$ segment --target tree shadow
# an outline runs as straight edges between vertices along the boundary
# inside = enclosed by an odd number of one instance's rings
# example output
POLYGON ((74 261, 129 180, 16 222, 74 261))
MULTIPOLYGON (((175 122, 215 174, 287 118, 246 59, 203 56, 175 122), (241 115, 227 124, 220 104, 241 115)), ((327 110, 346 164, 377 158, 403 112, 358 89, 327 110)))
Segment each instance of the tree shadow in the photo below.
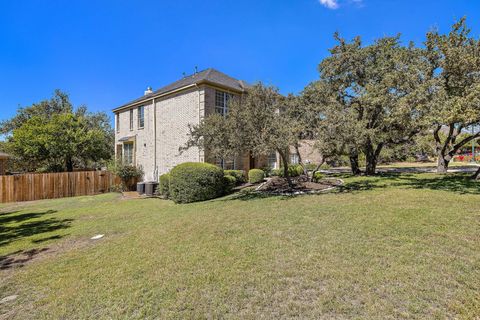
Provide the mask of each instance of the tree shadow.
MULTIPOLYGON (((42 217, 47 214, 55 213, 57 211, 49 210, 48 211, 35 213, 27 213, 14 216, 7 214, 7 216, 0 215, 0 246, 6 245, 14 241, 27 237, 44 233, 47 233, 62 229, 69 228, 73 219, 67 219, 49 218, 40 220, 23 222, 23 221, 42 217), (13 225, 7 225, 7 223, 16 223, 13 225)), ((60 237, 61 236, 54 236, 44 239, 36 240, 33 242, 41 242, 60 237)))
POLYGON ((26 263, 34 258, 38 255, 44 252, 49 250, 49 248, 39 248, 41 249, 20 250, 4 256, 0 256, 0 270, 4 270, 16 267, 23 267, 26 263))
POLYGON ((279 198, 282 200, 287 200, 299 196, 294 194, 290 195, 280 195, 271 193, 261 192, 253 190, 242 190, 221 199, 219 200, 222 201, 229 201, 233 200, 248 201, 256 200, 276 197, 274 198, 279 198))
POLYGON ((462 194, 480 194, 480 182, 472 179, 466 174, 450 174, 443 176, 434 176, 426 178, 416 179, 413 177, 403 177, 401 181, 391 184, 394 186, 407 187, 417 189, 426 189, 452 192, 462 194))
POLYGON ((19 212, 20 211, 16 211, 4 213, 0 213, 0 225, 9 223, 20 222, 31 219, 37 218, 48 214, 52 214, 58 212, 54 210, 50 210, 43 212, 31 213, 27 213, 15 215, 12 215, 19 212))

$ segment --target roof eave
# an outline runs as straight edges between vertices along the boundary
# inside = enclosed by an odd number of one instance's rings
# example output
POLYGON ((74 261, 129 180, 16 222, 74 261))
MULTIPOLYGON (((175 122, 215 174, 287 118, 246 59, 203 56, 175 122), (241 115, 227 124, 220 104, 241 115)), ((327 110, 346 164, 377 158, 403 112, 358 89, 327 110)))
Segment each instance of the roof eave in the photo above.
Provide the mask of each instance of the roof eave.
POLYGON ((220 84, 210 81, 204 79, 195 83, 181 87, 176 89, 161 93, 152 95, 141 100, 121 106, 112 110, 114 113, 137 106, 139 106, 145 103, 154 99, 166 96, 177 93, 181 91, 189 89, 197 86, 202 84, 206 84, 234 92, 239 93, 243 93, 247 90, 244 89, 240 90, 227 86, 224 86, 220 84))

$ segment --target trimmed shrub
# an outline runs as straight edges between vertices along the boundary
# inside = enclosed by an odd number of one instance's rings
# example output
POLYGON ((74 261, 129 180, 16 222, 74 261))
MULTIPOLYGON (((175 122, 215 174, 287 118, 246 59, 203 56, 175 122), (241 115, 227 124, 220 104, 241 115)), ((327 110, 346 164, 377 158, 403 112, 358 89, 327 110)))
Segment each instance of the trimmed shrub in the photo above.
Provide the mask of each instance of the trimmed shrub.
POLYGON ((323 178, 323 174, 317 171, 318 172, 315 172, 312 179, 314 182, 318 182, 323 178))
POLYGON ((283 176, 283 169, 272 169, 270 173, 270 176, 275 176, 279 177, 283 176))
POLYGON ((246 182, 246 178, 245 173, 243 170, 224 170, 224 174, 227 175, 231 176, 236 178, 236 182, 237 184, 241 184, 246 182))
POLYGON ((289 170, 290 176, 295 177, 300 176, 304 174, 303 167, 301 165, 297 164, 298 165, 291 165, 289 166, 289 170))
POLYGON ((259 169, 251 169, 248 174, 249 182, 253 184, 255 184, 263 181, 265 177, 264 171, 263 171, 259 169))
MULTIPOLYGON (((301 165, 290 165, 288 168, 288 170, 290 177, 297 177, 304 174, 303 169, 301 165)), ((273 169, 271 173, 271 176, 275 176, 284 177, 284 168, 282 167, 278 169, 273 169)))
POLYGON ((167 173, 159 176, 159 186, 158 191, 160 195, 166 198, 169 198, 170 180, 170 175, 171 174, 167 173))
POLYGON ((237 180, 236 177, 229 175, 225 175, 224 178, 224 190, 225 194, 226 194, 230 193, 237 184, 237 180))
POLYGON ((224 174, 222 169, 212 164, 187 162, 178 165, 173 168, 170 173, 170 184, 169 193, 172 200, 177 203, 187 203, 212 199, 221 196, 224 192, 224 174))

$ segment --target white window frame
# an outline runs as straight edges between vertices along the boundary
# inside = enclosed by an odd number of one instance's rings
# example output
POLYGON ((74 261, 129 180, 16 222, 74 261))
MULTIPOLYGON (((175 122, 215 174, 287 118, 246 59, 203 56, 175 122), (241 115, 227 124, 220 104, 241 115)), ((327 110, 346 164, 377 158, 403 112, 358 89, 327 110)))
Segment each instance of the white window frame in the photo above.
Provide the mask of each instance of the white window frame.
POLYGON ((130 129, 130 131, 133 131, 134 127, 134 110, 132 109, 130 109, 129 112, 130 129))
POLYGON ((129 165, 134 165, 135 159, 135 154, 134 156, 135 151, 135 147, 133 142, 129 142, 127 143, 123 143, 123 153, 122 155, 123 159, 123 163, 129 165), (128 152, 126 146, 130 146, 128 147, 132 149, 128 152))
POLYGON ((299 155, 296 153, 291 153, 290 156, 290 164, 299 164, 299 155))
POLYGON ((137 120, 138 128, 140 129, 144 128, 145 124, 145 111, 144 106, 140 106, 138 107, 137 108, 137 115, 138 119, 137 120))
POLYGON ((236 170, 236 160, 235 158, 231 158, 233 159, 229 161, 222 158, 217 158, 216 161, 216 165, 223 169, 224 170, 236 170), (229 163, 230 162, 232 164, 231 169, 227 169, 227 163, 229 163))
POLYGON ((120 113, 116 113, 116 131, 117 133, 120 132, 120 113))
POLYGON ((267 160, 268 166, 272 168, 273 169, 277 169, 278 163, 277 154, 276 152, 272 152, 268 157, 267 160))
POLYGON ((215 90, 215 112, 225 117, 228 113, 228 101, 232 99, 232 95, 227 92, 219 90, 215 90), (220 96, 220 99, 216 99, 219 98, 220 96))

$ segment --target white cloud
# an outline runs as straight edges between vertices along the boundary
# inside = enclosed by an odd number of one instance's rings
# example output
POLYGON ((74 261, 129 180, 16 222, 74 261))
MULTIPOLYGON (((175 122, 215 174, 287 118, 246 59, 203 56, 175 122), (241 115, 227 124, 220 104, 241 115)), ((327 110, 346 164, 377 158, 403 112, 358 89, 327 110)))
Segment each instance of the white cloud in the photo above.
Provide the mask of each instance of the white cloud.
MULTIPOLYGON (((341 1, 339 0, 319 0, 320 4, 330 9, 338 9, 340 6, 339 2, 341 1)), ((354 5, 358 7, 363 7, 363 0, 349 0, 347 1, 343 1, 348 5, 354 5)))
POLYGON ((330 9, 337 9, 339 7, 338 0, 319 0, 320 3, 324 6, 330 9))

